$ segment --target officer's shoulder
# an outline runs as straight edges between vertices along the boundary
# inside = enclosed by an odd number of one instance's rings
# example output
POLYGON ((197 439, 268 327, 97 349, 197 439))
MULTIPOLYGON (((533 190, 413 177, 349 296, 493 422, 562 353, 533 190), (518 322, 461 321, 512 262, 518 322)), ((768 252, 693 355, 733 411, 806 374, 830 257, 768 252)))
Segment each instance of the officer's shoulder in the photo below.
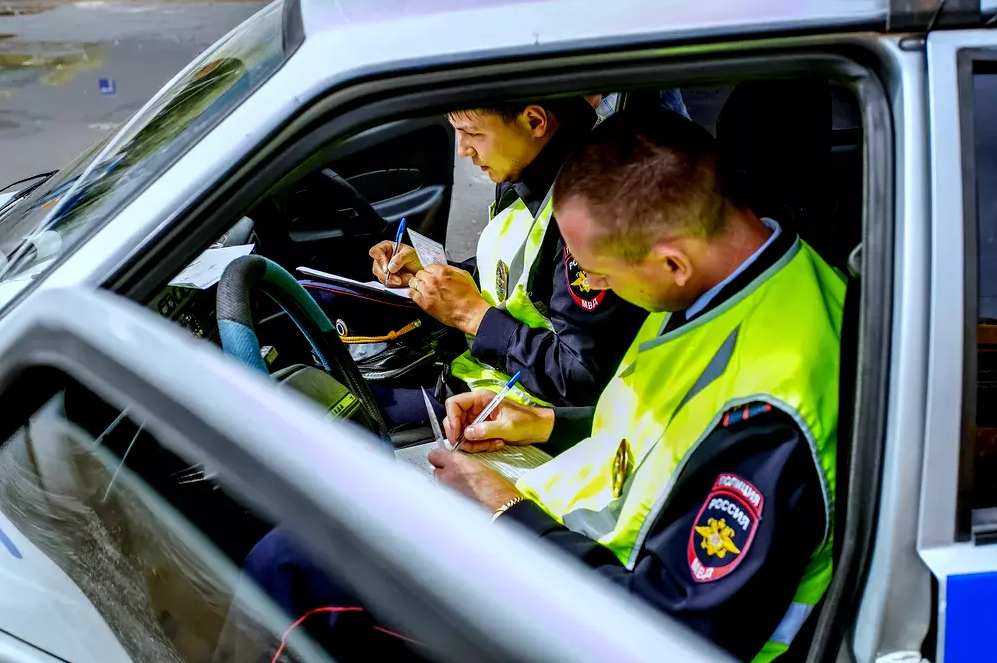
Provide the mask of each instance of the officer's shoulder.
POLYGON ((563 263, 563 274, 566 281, 570 296, 575 305, 584 311, 595 312, 606 303, 610 295, 608 290, 597 290, 590 287, 587 274, 575 260, 566 244, 561 240, 559 244, 561 251, 561 259, 563 263))

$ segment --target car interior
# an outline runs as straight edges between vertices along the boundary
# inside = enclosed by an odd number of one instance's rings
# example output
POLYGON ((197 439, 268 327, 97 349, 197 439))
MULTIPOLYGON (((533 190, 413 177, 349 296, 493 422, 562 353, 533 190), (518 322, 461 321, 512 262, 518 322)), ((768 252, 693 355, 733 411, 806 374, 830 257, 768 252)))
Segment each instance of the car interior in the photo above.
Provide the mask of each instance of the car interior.
MULTIPOLYGON (((455 139, 445 115, 391 121, 325 146, 272 186, 211 246, 215 249, 251 245, 253 251, 206 288, 167 283, 146 305, 152 310, 257 370, 266 370, 275 381, 310 398, 333 417, 349 418, 397 447, 432 439, 429 429, 388 430, 371 390, 384 385, 435 388, 448 352, 460 351, 464 338, 436 325, 412 301, 388 295, 337 301, 346 309, 322 312, 323 291, 342 292, 333 285, 297 270, 305 267, 365 282, 372 279, 368 249, 380 240, 392 239, 403 217, 409 228, 441 243, 460 230, 450 213, 454 185, 455 139), (230 320, 245 324, 255 335, 232 341, 230 320), (376 303, 389 313, 369 314, 376 303)), ((690 117, 710 130, 719 142, 725 184, 736 201, 796 232, 849 279, 842 332, 841 394, 854 393, 859 276, 854 255, 863 238, 864 142, 862 114, 852 89, 823 77, 729 80, 722 85, 681 87, 690 117)), ((197 467, 163 447, 137 418, 81 388, 66 387, 65 416, 100 441, 115 462, 137 476, 198 529, 238 568, 254 543, 274 525, 245 508, 212 481, 210 469, 197 467)), ((148 582, 145 589, 151 612, 178 660, 202 660, 203 644, 220 637, 192 624, 177 624, 192 617, 174 609, 178 599, 164 590, 165 583, 148 582), (201 632, 197 641, 183 634, 201 632)), ((853 401, 841 398, 837 476, 847 478, 853 401)), ((657 88, 621 90, 620 108, 661 103, 657 88)), ((811 618, 810 633, 803 631, 785 660, 803 660, 817 619, 811 618)), ((835 529, 841 528, 847 508, 844 490, 838 490, 835 529)), ((131 515, 95 508, 127 529, 131 515)), ((159 560, 144 566, 161 570, 174 562, 159 560)), ((835 560, 840 553, 840 537, 835 537, 835 560)))

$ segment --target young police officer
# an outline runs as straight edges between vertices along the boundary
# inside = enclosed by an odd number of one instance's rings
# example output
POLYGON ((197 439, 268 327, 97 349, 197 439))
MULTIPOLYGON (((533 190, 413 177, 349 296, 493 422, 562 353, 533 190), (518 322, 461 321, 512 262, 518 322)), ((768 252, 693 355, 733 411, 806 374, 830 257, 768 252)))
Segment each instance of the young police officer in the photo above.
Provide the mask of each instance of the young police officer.
POLYGON ((622 297, 652 311, 593 411, 528 408, 504 400, 496 419, 464 430, 491 397, 489 391, 460 395, 448 402, 448 436, 465 430, 468 451, 486 450, 500 444, 571 444, 571 448, 513 484, 464 453, 435 450, 430 454, 438 479, 499 514, 498 522, 514 520, 657 608, 682 621, 745 661, 769 662, 785 651, 830 582, 840 326, 844 288, 842 278, 799 238, 733 204, 722 195, 712 137, 704 129, 665 110, 613 116, 594 131, 590 143, 565 163, 555 187, 556 210, 563 235, 593 288, 612 288, 622 297))
MULTIPOLYGON (((525 404, 589 405, 595 402, 647 313, 619 299, 613 292, 591 289, 584 281, 553 220, 551 191, 556 174, 568 153, 588 136, 597 115, 581 97, 538 103, 522 103, 454 112, 448 117, 456 130, 460 157, 469 158, 496 184, 496 199, 490 209, 490 220, 480 237, 475 258, 459 266, 421 265, 413 248, 404 245, 392 259, 393 242, 385 241, 370 249, 374 273, 382 283, 393 286, 408 285, 413 300, 434 318, 471 336, 470 349, 451 363, 451 374, 471 388, 500 389, 514 372, 521 371, 521 380, 510 397, 525 404)), ((421 394, 416 409, 422 411, 421 394)))

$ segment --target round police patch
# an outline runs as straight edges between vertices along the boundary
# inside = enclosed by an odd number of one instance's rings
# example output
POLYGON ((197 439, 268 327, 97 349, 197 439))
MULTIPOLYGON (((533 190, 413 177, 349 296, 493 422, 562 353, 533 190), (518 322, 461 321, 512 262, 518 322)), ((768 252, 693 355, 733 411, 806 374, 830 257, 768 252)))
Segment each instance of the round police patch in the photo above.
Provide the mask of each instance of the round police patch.
POLYGON ((587 311, 594 311, 603 300, 607 291, 603 290, 592 289, 589 285, 586 272, 580 268, 568 249, 564 247, 564 257, 565 273, 571 297, 576 304, 587 311))
POLYGON ((752 484, 734 474, 720 474, 693 524, 689 540, 687 557, 693 579, 697 582, 709 582, 721 579, 732 572, 745 556, 754 538, 761 517, 764 497, 752 484))

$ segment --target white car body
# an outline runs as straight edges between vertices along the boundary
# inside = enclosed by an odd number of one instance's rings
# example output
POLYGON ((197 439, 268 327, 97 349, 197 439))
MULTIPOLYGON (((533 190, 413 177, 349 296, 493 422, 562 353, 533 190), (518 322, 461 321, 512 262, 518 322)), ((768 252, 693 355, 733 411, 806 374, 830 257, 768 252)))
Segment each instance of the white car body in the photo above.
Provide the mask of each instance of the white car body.
MULTIPOLYGON (((680 49, 687 42, 733 43, 740 34, 777 43, 782 33, 797 31, 817 43, 853 43, 880 55, 897 149, 890 206, 896 210, 891 327, 883 332, 892 340, 888 421, 883 436, 883 478, 877 494, 882 511, 891 515, 876 529, 869 574, 848 646, 850 657, 863 663, 921 659, 920 647, 937 607, 930 594, 933 576, 941 589, 940 628, 944 630, 945 578, 963 573, 997 574, 997 553, 953 538, 949 512, 955 509, 958 452, 939 441, 959 438, 958 412, 945 397, 962 389, 961 335, 946 325, 962 325, 963 283, 930 263, 948 247, 946 270, 962 267, 961 236, 946 238, 946 214, 961 207, 957 194, 938 210, 939 191, 962 186, 945 178, 946 164, 936 160, 958 149, 958 135, 943 137, 937 126, 956 126, 957 104, 946 76, 955 72, 955 52, 965 44, 995 47, 994 32, 967 30, 930 35, 931 65, 948 68, 927 74, 929 58, 919 34, 888 34, 885 25, 896 3, 879 0, 776 2, 657 0, 609 3, 598 0, 551 0, 530 3, 495 0, 477 3, 437 0, 392 3, 302 0, 300 8, 304 40, 283 66, 119 210, 105 218, 83 242, 13 278, 0 281, 0 334, 33 304, 47 311, 57 295, 46 291, 96 290, 166 234, 172 223, 316 99, 336 99, 337 91, 391 76, 443 67, 471 68, 515 58, 554 58, 642 48, 680 49)), ((0 597, 0 630, 71 663, 129 660, 105 623, 65 574, 0 515, 0 525, 22 554, 19 559, 0 547, 0 571, 6 583, 0 597), (38 621, 58 612, 58 623, 38 621)), ((241 371, 206 360, 211 385, 246 377, 241 371)), ((104 150, 109 153, 132 129, 127 122, 104 150)), ((263 380, 246 388, 254 394, 264 394, 263 380)), ((994 11, 997 3, 984 2, 983 11, 994 11)), ((203 57, 175 78, 201 65, 203 57)), ((0 206, 14 194, 0 194, 0 206)))

